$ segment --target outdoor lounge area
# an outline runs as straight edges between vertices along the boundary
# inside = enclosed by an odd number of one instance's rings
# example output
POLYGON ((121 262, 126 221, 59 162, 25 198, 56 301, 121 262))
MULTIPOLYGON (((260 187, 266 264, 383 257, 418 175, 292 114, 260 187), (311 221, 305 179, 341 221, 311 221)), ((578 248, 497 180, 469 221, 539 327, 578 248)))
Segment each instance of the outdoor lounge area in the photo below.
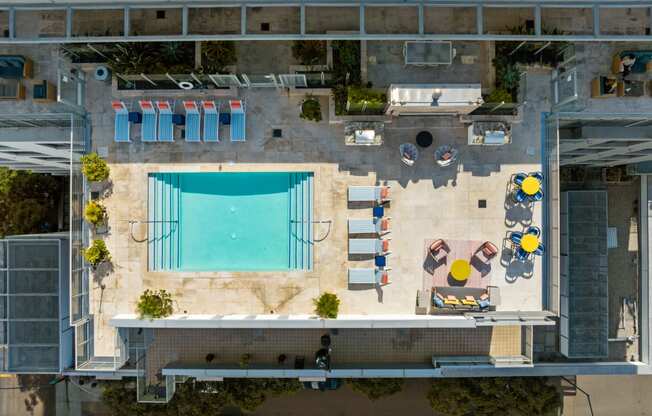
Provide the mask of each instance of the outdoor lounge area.
MULTIPOLYGON (((174 141, 160 143, 161 121, 154 122, 153 143, 143 143, 141 127, 130 121, 129 141, 115 141, 116 127, 124 129, 123 112, 142 112, 144 117, 148 104, 113 96, 125 105, 112 110, 109 85, 88 81, 94 151, 107 160, 111 169, 110 190, 102 200, 107 210, 109 234, 103 237, 112 256, 111 269, 98 271, 91 285, 91 309, 94 313, 96 354, 112 354, 114 329, 107 322, 117 314, 133 313, 138 296, 147 288, 169 290, 175 301, 175 313, 206 314, 297 315, 314 313, 313 299, 325 292, 336 293, 340 301, 339 315, 414 315, 420 313, 416 300, 419 292, 432 291, 476 303, 478 307, 444 309, 432 313, 457 315, 470 311, 542 311, 544 285, 541 256, 533 256, 526 262, 515 259, 508 237, 511 232, 522 232, 532 225, 542 226, 542 201, 518 202, 513 200, 514 174, 542 171, 537 111, 527 111, 520 122, 511 124, 511 144, 486 148, 468 144, 468 125, 455 116, 437 117, 399 117, 383 124, 383 144, 375 146, 347 146, 344 124, 306 122, 299 117, 300 96, 287 96, 268 89, 241 89, 238 97, 221 96, 213 100, 187 93, 182 99, 146 98, 157 118, 167 111, 185 116, 185 132, 174 130, 174 141), (147 186, 149 173, 269 172, 312 172, 312 267, 306 270, 196 271, 149 271, 147 247, 142 241, 148 236, 147 186), (229 140, 229 127, 219 124, 219 141, 212 140, 216 129, 208 129, 204 123, 220 121, 222 112, 233 113, 239 110, 233 99, 246 103, 246 124, 241 125, 243 141, 229 140), (434 273, 427 271, 427 246, 439 238, 459 253, 434 273), (452 261, 464 258, 473 271, 468 277, 451 283, 448 278, 452 261), (421 156, 408 167, 396 150, 405 142, 417 147, 421 156), (436 154, 439 149, 455 149, 449 163, 437 163, 436 154), (486 242, 492 243, 492 252, 487 259, 480 248, 486 242)), ((545 94, 548 89, 546 77, 534 77, 527 83, 533 94, 545 94)))

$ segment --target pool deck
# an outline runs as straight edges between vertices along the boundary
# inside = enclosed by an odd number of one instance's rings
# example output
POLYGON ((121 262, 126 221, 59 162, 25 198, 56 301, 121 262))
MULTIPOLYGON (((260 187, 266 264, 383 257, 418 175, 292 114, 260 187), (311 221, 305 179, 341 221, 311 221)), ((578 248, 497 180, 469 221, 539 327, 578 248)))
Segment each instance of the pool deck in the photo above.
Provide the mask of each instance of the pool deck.
MULTIPOLYGON (((343 124, 309 123, 299 119, 300 98, 266 89, 242 90, 247 106, 247 142, 185 143, 181 138, 172 143, 113 143, 113 114, 108 97, 111 93, 108 86, 90 80, 88 88, 94 150, 105 153, 111 169, 112 186, 104 202, 108 211, 110 233, 104 237, 113 258, 113 268, 95 276, 91 285, 91 311, 95 319, 95 355, 112 354, 113 329, 107 322, 114 315, 134 312, 138 296, 146 289, 166 289, 174 295, 176 313, 209 314, 304 314, 313 312, 313 298, 326 291, 335 292, 341 300, 340 314, 415 314, 416 292, 423 287, 423 246, 426 239, 493 241, 500 248, 508 231, 524 229, 521 223, 530 218, 533 224, 542 225, 542 207, 536 203, 532 211, 506 209, 507 186, 513 173, 541 170, 541 111, 547 111, 548 76, 528 77, 528 93, 539 97, 525 110, 522 122, 512 125, 512 143, 506 147, 467 146, 466 129, 456 117, 400 117, 385 126, 385 140, 382 146, 344 146, 343 124), (315 225, 314 234, 317 239, 325 238, 314 246, 314 270, 307 272, 182 272, 147 272, 147 246, 131 238, 129 220, 147 220, 147 173, 174 171, 184 172, 279 171, 312 171, 315 179, 314 220, 332 220, 331 230, 326 224, 315 225), (391 185, 392 201, 385 214, 392 217, 390 266, 392 283, 379 289, 351 290, 347 283, 347 268, 370 266, 373 260, 357 261, 348 258, 347 218, 371 218, 371 207, 349 208, 347 201, 347 186, 384 184, 391 185), (424 150, 414 167, 406 167, 399 161, 398 148, 402 142, 412 142, 420 130, 429 130, 435 138, 434 145, 424 150), (441 169, 434 164, 432 152, 440 144, 451 144, 460 150, 459 166, 441 169), (271 138, 271 128, 282 128, 284 137, 280 139, 271 138), (479 199, 486 199, 486 208, 478 208, 479 199)), ((530 276, 494 260, 487 284, 501 288, 499 311, 536 311, 542 308, 542 259, 536 258, 530 276)), ((146 237, 146 227, 135 225, 132 231, 137 240, 146 237)))

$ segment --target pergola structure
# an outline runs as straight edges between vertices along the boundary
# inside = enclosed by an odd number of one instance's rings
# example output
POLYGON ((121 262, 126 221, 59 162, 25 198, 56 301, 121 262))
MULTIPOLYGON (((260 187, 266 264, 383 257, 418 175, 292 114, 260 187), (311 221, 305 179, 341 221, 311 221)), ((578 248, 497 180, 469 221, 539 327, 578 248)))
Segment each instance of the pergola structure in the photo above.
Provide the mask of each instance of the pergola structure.
POLYGON ((559 121, 559 144, 558 149, 560 166, 580 165, 602 167, 608 167, 652 161, 652 114, 582 114, 560 113, 557 117, 559 121))
POLYGON ((535 1, 493 0, 376 0, 362 1, 340 0, 288 0, 281 2, 270 0, 221 0, 209 2, 201 0, 171 1, 141 0, 111 2, 88 0, 52 0, 39 3, 32 0, 0 3, 0 27, 6 27, 0 43, 70 43, 154 41, 244 40, 341 39, 396 40, 528 40, 551 41, 644 41, 652 39, 650 32, 652 17, 650 1, 641 0, 619 1, 606 0, 578 1, 542 0, 535 1), (281 9, 285 9, 280 31, 259 30, 251 14, 268 11, 271 15, 281 9), (352 20, 352 30, 330 29, 314 23, 334 11, 337 18, 352 20), (217 10, 228 11, 224 16, 200 29, 196 23, 211 13, 220 14, 217 10), (104 16, 101 33, 92 25, 81 27, 94 16, 104 16), (31 25, 46 16, 46 28, 39 32, 39 25, 31 25), (167 14, 168 22, 161 26, 151 23, 167 14), (523 27, 522 34, 506 31, 506 27, 523 27), (394 24, 407 24, 411 26, 397 29, 394 24), (29 22, 28 28, 20 22, 29 22))
POLYGON ((86 144, 85 125, 84 117, 71 113, 34 113, 22 115, 17 114, 7 115, 0 115, 0 166, 13 169, 28 170, 33 172, 63 175, 70 175, 71 169, 71 162, 78 162, 85 149, 86 144))

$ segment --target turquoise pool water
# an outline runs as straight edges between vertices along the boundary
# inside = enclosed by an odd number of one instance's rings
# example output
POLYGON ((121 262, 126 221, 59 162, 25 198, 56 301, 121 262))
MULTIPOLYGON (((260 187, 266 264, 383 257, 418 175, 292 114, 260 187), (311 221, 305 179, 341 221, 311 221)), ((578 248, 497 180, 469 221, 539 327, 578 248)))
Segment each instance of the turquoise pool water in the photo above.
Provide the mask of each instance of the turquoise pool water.
POLYGON ((150 239, 149 244, 150 270, 209 271, 248 271, 310 269, 312 264, 312 229, 310 222, 312 215, 312 173, 162 173, 150 174, 149 193, 150 239))

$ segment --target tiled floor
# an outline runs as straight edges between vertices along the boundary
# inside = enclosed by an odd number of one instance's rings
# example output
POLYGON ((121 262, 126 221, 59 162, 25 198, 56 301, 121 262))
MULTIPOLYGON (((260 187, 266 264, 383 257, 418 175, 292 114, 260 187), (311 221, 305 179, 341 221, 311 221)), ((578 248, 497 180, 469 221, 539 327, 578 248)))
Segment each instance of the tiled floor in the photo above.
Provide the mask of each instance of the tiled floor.
MULTIPOLYGON (((517 326, 500 326, 493 328, 485 327, 473 329, 340 329, 335 333, 331 331, 332 365, 345 367, 360 364, 370 367, 391 363, 395 364, 429 364, 433 355, 445 356, 454 355, 479 355, 510 356, 521 355, 521 328, 517 326)), ((155 329, 154 340, 147 352, 147 371, 152 375, 171 362, 178 361, 191 364, 206 364, 206 355, 211 353, 215 356, 210 366, 214 367, 238 365, 243 354, 250 354, 250 365, 278 365, 278 355, 285 354, 287 358, 283 366, 293 369, 295 356, 305 356, 307 369, 313 364, 316 351, 321 348, 319 339, 325 332, 321 330, 303 329, 221 329, 155 329)))
MULTIPOLYGON (((113 118, 107 85, 90 80, 87 90, 93 128, 92 137, 94 148, 105 154, 111 169, 112 189, 104 202, 108 210, 110 233, 104 237, 113 258, 113 269, 95 278, 91 293, 91 309, 95 316, 96 354, 112 354, 113 332, 107 321, 116 314, 133 312, 138 297, 145 288, 168 289, 175 299, 175 312, 201 314, 264 314, 272 312, 286 314, 313 313, 313 298, 326 291, 335 292, 341 298, 340 314, 414 314, 416 291, 422 287, 423 241, 427 238, 492 241, 499 247, 509 229, 521 230, 520 218, 506 210, 506 186, 514 172, 540 170, 540 112, 548 106, 549 77, 535 74, 527 83, 528 93, 537 98, 528 102, 523 119, 512 127, 512 144, 499 147, 467 146, 466 128, 457 117, 400 117, 386 124, 384 145, 376 147, 344 146, 343 124, 309 123, 300 119, 298 109, 302 98, 267 89, 242 90, 241 95, 247 102, 247 142, 187 143, 180 139, 172 143, 142 144, 133 128, 133 143, 113 144, 113 118), (326 224, 315 225, 314 233, 317 238, 328 235, 314 246, 314 270, 309 272, 269 273, 152 273, 147 271, 146 245, 135 240, 146 236, 146 226, 134 226, 132 239, 128 220, 146 220, 147 172, 159 171, 313 171, 315 179, 314 219, 331 221, 330 229, 326 224), (373 262, 349 259, 347 252, 347 218, 370 218, 372 207, 354 208, 347 205, 346 197, 348 185, 379 184, 391 184, 393 200, 386 213, 392 218, 390 267, 392 284, 379 289, 352 290, 347 287, 347 268, 368 266, 373 262), (400 163, 397 147, 404 142, 413 142, 417 132, 429 130, 435 138, 435 144, 422 152, 415 166, 409 168, 400 163), (459 165, 444 169, 437 167, 433 160, 434 149, 441 144, 451 144, 459 149, 459 165), (283 127, 283 139, 272 139, 270 130, 283 127), (478 208, 478 199, 486 200, 487 208, 478 208)), ((541 310, 541 262, 537 260, 532 277, 522 277, 519 270, 496 263, 487 279, 501 290, 502 301, 497 310, 541 310)), ((537 205, 526 216, 541 225, 541 207, 537 205)))

